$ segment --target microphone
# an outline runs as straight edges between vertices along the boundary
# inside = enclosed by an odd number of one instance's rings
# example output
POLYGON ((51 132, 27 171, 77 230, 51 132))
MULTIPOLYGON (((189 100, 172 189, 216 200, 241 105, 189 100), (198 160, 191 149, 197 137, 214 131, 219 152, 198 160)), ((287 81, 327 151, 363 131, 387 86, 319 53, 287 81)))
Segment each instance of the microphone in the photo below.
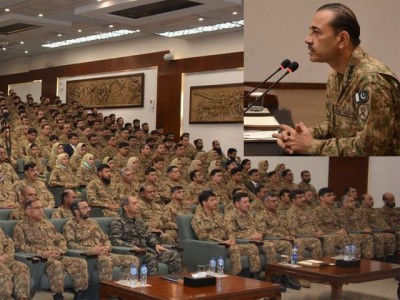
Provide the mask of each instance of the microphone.
POLYGON ((282 61, 280 67, 268 77, 262 82, 255 87, 251 92, 246 95, 244 99, 246 99, 251 96, 252 92, 253 93, 268 80, 274 76, 275 74, 284 69, 288 68, 288 67, 291 63, 292 62, 288 59, 286 59, 282 61))
POLYGON ((245 113, 261 98, 266 94, 278 83, 286 76, 290 73, 292 73, 296 71, 298 69, 299 65, 297 62, 291 62, 289 66, 287 68, 286 72, 276 81, 264 92, 249 106, 244 110, 244 114, 245 113))

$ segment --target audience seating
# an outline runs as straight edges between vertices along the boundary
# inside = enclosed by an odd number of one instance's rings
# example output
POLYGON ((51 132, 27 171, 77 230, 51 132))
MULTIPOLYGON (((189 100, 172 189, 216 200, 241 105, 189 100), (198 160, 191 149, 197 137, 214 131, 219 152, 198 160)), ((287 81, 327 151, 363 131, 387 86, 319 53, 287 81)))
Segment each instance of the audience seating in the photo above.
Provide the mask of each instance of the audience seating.
MULTIPOLYGON (((197 269, 197 265, 206 265, 212 257, 216 258, 222 257, 225 262, 224 267, 225 271, 230 271, 230 260, 226 246, 220 244, 216 242, 208 241, 199 241, 192 228, 191 223, 193 217, 192 213, 187 215, 177 215, 177 222, 180 245, 183 247, 183 264, 187 266, 189 270, 193 271, 197 269)), ((247 256, 241 256, 242 269, 242 273, 248 275, 249 273, 249 260, 247 256)), ((263 271, 265 265, 265 261, 264 256, 260 254, 261 266, 263 271)), ((248 241, 240 241, 245 243, 248 241)))

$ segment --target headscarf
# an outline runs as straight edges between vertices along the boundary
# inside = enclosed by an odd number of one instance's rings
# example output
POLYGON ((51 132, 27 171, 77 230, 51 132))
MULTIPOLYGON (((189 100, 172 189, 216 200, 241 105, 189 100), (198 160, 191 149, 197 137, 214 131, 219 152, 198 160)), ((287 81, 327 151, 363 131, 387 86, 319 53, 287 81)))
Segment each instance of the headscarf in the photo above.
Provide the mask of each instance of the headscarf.
POLYGON ((258 165, 258 169, 260 173, 264 174, 267 173, 268 169, 265 168, 265 163, 268 163, 268 160, 263 160, 259 161, 258 165))
POLYGON ((63 145, 63 144, 59 142, 55 142, 57 143, 53 144, 51 152, 51 156, 55 158, 57 158, 59 154, 58 155, 57 149, 59 145, 63 145))
POLYGON ((195 160, 199 160, 202 161, 201 158, 202 157, 204 157, 204 161, 206 161, 207 156, 205 151, 200 151, 196 154, 195 159, 195 160))
POLYGON ((56 164, 56 168, 63 170, 66 170, 68 166, 64 166, 61 161, 65 156, 68 158, 69 158, 68 154, 66 153, 62 153, 57 156, 56 164))
POLYGON ((38 155, 37 153, 36 156, 33 155, 32 150, 32 146, 34 146, 38 147, 37 144, 33 143, 29 143, 29 144, 25 146, 25 151, 27 155, 27 156, 36 158, 38 155))
POLYGON ((89 153, 86 153, 83 157, 81 161, 81 167, 86 169, 91 170, 94 168, 94 165, 90 165, 88 161, 89 161, 90 158, 94 158, 94 155, 89 153))
POLYGON ((221 166, 219 167, 216 166, 217 162, 221 162, 218 160, 214 160, 212 161, 211 161, 208 168, 208 173, 206 174, 211 174, 212 170, 217 169, 221 170, 221 166))
MULTIPOLYGON (((137 161, 139 162, 139 159, 136 157, 130 157, 127 162, 127 163, 126 167, 132 170, 133 170, 133 163, 137 161)), ((139 168, 138 164, 136 170, 139 168)))
MULTIPOLYGON (((169 165, 170 166, 178 166, 178 162, 182 161, 178 158, 174 158, 169 165)), ((182 167, 182 162, 181 165, 182 167)))
POLYGON ((190 165, 189 168, 189 175, 192 171, 197 170, 197 167, 200 163, 200 168, 201 170, 202 162, 199 160, 195 160, 197 159, 193 160, 192 160, 190 165))
POLYGON ((74 151, 73 156, 76 155, 82 157, 83 157, 84 153, 82 153, 82 147, 87 145, 83 143, 78 143, 74 151))

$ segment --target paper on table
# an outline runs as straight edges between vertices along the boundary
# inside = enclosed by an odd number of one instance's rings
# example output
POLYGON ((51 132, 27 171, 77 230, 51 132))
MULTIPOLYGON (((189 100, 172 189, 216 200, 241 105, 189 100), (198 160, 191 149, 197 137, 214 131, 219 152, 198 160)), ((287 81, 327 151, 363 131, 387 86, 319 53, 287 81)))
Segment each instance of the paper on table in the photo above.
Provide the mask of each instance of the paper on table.
POLYGON ((126 286, 133 288, 147 287, 152 286, 148 284, 144 285, 137 284, 136 286, 132 286, 130 285, 130 281, 128 280, 118 280, 120 281, 116 281, 116 283, 126 286))
POLYGON ((274 116, 244 116, 244 126, 247 127, 276 127, 280 125, 279 123, 274 116))
POLYGON ((247 140, 265 140, 274 141, 277 139, 273 137, 272 136, 273 133, 278 133, 278 131, 276 130, 260 131, 254 130, 250 131, 248 130, 244 132, 244 139, 247 140))

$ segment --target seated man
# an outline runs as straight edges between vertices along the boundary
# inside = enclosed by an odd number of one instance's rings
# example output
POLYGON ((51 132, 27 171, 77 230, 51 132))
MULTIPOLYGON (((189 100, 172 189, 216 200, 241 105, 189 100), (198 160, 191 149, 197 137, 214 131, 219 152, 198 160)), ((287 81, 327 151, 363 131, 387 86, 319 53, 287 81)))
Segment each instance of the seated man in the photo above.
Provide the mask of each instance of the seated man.
POLYGON ((7 209, 16 208, 17 204, 16 202, 17 200, 16 194, 14 190, 13 184, 9 180, 5 180, 4 175, 2 170, 0 168, 0 209, 6 208, 7 209))
POLYGON ((9 219, 14 220, 22 220, 24 216, 25 212, 25 203, 31 200, 37 199, 37 196, 35 188, 29 185, 25 185, 27 186, 22 187, 21 191, 20 200, 18 203, 16 208, 12 210, 11 215, 10 213, 9 219))
POLYGON ((38 179, 38 174, 37 167, 35 163, 27 163, 24 167, 25 179, 21 180, 14 185, 15 192, 20 199, 21 190, 24 186, 29 185, 35 188, 38 197, 42 203, 44 208, 53 208, 55 204, 54 197, 50 191, 47 188, 44 182, 38 179))
POLYGON ((252 244, 237 244, 234 237, 229 236, 226 224, 222 216, 217 211, 217 207, 218 201, 216 195, 210 191, 205 191, 199 194, 199 202, 201 206, 197 209, 191 223, 193 229, 199 240, 208 241, 212 241, 225 244, 229 246, 229 255, 231 263, 231 268, 230 272, 233 274, 237 274, 241 272, 242 267, 241 262, 241 255, 246 255, 249 257, 250 267, 250 272, 254 273, 258 273, 261 267, 259 253, 256 245, 252 244))
POLYGON ((102 212, 104 216, 108 217, 113 216, 117 216, 118 214, 119 201, 116 189, 116 185, 111 179, 111 170, 109 164, 100 164, 97 168, 98 179, 93 180, 87 185, 86 189, 86 193, 88 202, 91 206, 100 207, 104 208, 102 212))
POLYGON ((27 265, 14 259, 14 241, 10 238, 0 229, 0 299, 11 299, 11 295, 14 290, 15 299, 30 299, 30 274, 29 269, 27 265))
POLYGON ((161 246, 157 239, 151 233, 148 226, 140 217, 140 212, 141 208, 138 200, 136 196, 130 196, 122 198, 121 205, 123 211, 122 215, 112 221, 110 237, 112 245, 146 249, 145 260, 147 264, 149 275, 154 275, 158 274, 158 261, 167 264, 169 273, 180 273, 181 269, 181 263, 179 255, 177 252, 171 251, 161 246))
POLYGON ((51 218, 53 219, 72 218, 73 216, 72 212, 70 208, 73 202, 78 198, 77 193, 73 190, 69 189, 65 189, 61 195, 61 205, 54 211, 53 212, 51 218))
POLYGON ((137 267, 139 266, 139 262, 138 258, 132 255, 120 255, 111 253, 111 243, 108 237, 95 220, 89 219, 90 212, 90 208, 86 200, 79 199, 72 203, 71 210, 74 214, 74 218, 72 218, 64 225, 63 234, 67 242, 68 248, 81 250, 98 255, 98 260, 97 267, 100 280, 112 280, 112 270, 114 266, 129 268, 133 263, 137 267))
POLYGON ((84 259, 71 257, 62 256, 66 253, 67 248, 65 239, 61 234, 57 232, 53 224, 44 219, 43 205, 39 199, 35 199, 25 203, 25 213, 26 217, 15 225, 13 234, 13 238, 15 242, 15 246, 18 251, 34 253, 48 259, 45 271, 47 273, 50 283, 50 287, 55 300, 63 299, 64 283, 64 270, 72 277, 75 293, 74 299, 84 299, 84 293, 88 285, 88 278, 87 263, 84 259))

